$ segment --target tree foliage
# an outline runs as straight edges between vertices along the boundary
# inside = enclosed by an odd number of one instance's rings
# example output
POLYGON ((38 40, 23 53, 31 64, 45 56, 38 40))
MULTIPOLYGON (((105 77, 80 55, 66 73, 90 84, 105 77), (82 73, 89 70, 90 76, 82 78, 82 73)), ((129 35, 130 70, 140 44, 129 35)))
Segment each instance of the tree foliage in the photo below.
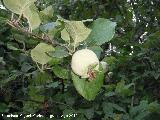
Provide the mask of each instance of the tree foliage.
MULTIPOLYGON (((0 95, 0 113, 24 114, 24 116, 29 113, 42 114, 48 119, 51 114, 57 116, 53 119, 67 119, 88 120, 92 119, 95 120, 99 119, 106 120, 160 120, 160 62, 160 17, 159 0, 81 0, 77 1, 67 0, 14 0, 1 0, 0 5, 6 6, 6 9, 0 9, 0 95), (94 51, 101 61, 107 62, 109 70, 105 73, 99 71, 95 81, 91 82, 81 78, 73 73, 70 66, 71 56, 75 51, 86 47, 94 51), (73 113, 78 114, 74 117, 63 117, 73 113)), ((8 118, 3 117, 4 120, 8 118)), ((34 117, 29 119, 35 119, 34 117)))

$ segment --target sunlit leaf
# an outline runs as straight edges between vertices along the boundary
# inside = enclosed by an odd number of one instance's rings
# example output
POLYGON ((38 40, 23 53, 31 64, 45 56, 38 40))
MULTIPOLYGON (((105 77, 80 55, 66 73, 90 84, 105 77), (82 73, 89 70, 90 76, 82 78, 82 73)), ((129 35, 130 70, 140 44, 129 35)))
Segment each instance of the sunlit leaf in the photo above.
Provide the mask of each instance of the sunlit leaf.
POLYGON ((88 44, 91 45, 101 45, 106 42, 109 42, 113 37, 115 33, 115 29, 116 23, 111 21, 107 19, 102 18, 98 18, 100 19, 95 20, 93 24, 92 30, 90 34, 87 39, 88 44))
POLYGON ((49 22, 53 22, 52 17, 53 19, 54 9, 52 7, 52 5, 51 5, 47 7, 46 8, 39 12, 39 15, 43 24, 45 24, 49 22))
POLYGON ((91 30, 84 25, 82 21, 66 21, 65 23, 65 27, 67 31, 73 40, 74 42, 73 41, 73 46, 77 46, 80 42, 84 41, 88 36, 90 34, 91 30))
POLYGON ((23 14, 24 14, 24 15, 27 19, 30 27, 32 31, 33 30, 36 29, 38 26, 39 28, 39 26, 41 22, 40 18, 39 17, 38 13, 36 9, 36 7, 33 3, 31 6, 26 8, 23 14))
POLYGON ((3 1, 5 6, 11 11, 14 13, 21 15, 23 14, 23 16, 27 18, 29 25, 29 26, 31 29, 31 30, 35 29, 40 26, 41 21, 38 14, 36 7, 34 4, 34 2, 37 0, 5 0, 3 1))
POLYGON ((54 49, 52 45, 49 45, 45 43, 41 43, 39 44, 35 47, 35 48, 31 50, 31 56, 34 61, 43 65, 48 63, 52 58, 46 54, 46 53, 50 51, 54 51, 54 49))
POLYGON ((66 29, 63 29, 61 32, 61 38, 67 42, 70 43, 70 36, 68 32, 67 33, 66 29))

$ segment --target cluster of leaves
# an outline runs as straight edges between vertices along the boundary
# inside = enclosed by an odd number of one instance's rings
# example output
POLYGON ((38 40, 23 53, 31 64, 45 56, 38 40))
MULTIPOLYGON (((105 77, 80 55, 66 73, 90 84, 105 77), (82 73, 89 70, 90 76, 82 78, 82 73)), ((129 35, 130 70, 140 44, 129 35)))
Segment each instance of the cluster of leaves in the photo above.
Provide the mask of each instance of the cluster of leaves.
POLYGON ((64 118, 67 119, 77 119, 81 120, 85 119, 124 120, 150 120, 151 118, 157 120, 160 118, 159 90, 160 78, 160 65, 159 61, 160 55, 160 48, 159 44, 160 34, 158 31, 160 27, 159 24, 160 19, 157 1, 151 0, 146 1, 142 0, 138 2, 131 0, 128 2, 125 0, 119 1, 115 0, 107 2, 103 0, 94 0, 90 1, 86 0, 81 1, 59 0, 16 0, 16 2, 11 0, 2 0, 2 4, 12 11, 4 10, 0 9, 0 83, 1 87, 0 92, 0 113, 26 114, 31 113, 42 114, 46 116, 52 114, 59 117, 53 119, 63 119, 59 116, 77 113, 76 118, 64 118), (97 54, 100 60, 106 61, 109 65, 109 73, 105 73, 105 81, 102 79, 104 75, 97 74, 97 80, 91 83, 87 82, 71 72, 70 64, 71 56, 75 51, 87 47, 97 54), (114 33, 115 21, 117 24, 115 37, 113 38, 114 33), (65 19, 72 19, 80 21, 70 21, 65 19), (16 14, 11 16, 11 11, 16 14), (91 18, 97 19, 94 22, 91 18), (110 22, 109 17, 114 22, 110 22), (56 15, 60 14, 62 17, 56 15))

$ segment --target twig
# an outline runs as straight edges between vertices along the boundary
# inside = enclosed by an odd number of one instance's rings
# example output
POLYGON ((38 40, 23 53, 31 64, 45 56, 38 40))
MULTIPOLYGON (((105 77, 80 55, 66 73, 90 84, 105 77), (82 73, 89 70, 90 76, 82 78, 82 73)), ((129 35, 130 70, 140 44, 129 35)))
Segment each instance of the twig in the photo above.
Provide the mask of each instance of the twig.
POLYGON ((21 19, 23 14, 21 13, 16 21, 16 23, 19 23, 20 19, 21 19))
POLYGON ((54 41, 53 43, 53 39, 52 41, 49 37, 44 37, 34 34, 31 32, 25 29, 20 27, 18 24, 19 23, 15 23, 11 21, 7 21, 7 25, 8 24, 12 27, 26 34, 27 35, 29 35, 40 40, 44 40, 42 41, 52 44, 54 46, 58 45, 60 44, 54 41))
MULTIPOLYGON (((43 73, 44 72, 43 69, 41 69, 37 62, 35 62, 37 66, 37 67, 40 71, 41 72, 43 73)), ((43 66, 43 65, 42 64, 42 66, 43 66)))
POLYGON ((12 13, 11 18, 11 22, 14 18, 14 13, 12 13))
POLYGON ((12 22, 15 20, 11 21, 8 20, 7 23, 9 25, 13 28, 17 29, 17 30, 22 32, 26 34, 27 35, 34 37, 32 38, 37 38, 37 40, 41 40, 49 44, 50 44, 55 47, 56 46, 58 45, 64 47, 68 50, 69 54, 72 55, 73 51, 70 50, 67 46, 56 41, 52 39, 49 38, 51 37, 46 36, 48 35, 42 34, 42 36, 37 35, 27 30, 26 29, 19 26, 19 23, 15 22, 12 22))

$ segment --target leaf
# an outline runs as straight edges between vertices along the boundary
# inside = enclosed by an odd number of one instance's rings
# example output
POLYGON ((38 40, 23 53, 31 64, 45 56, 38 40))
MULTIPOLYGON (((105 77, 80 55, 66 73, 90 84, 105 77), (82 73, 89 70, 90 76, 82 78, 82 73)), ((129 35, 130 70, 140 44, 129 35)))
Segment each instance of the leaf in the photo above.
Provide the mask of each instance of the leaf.
POLYGON ((75 102, 76 98, 76 97, 71 94, 66 92, 66 95, 65 93, 64 97, 66 104, 67 104, 71 106, 73 106, 74 105, 76 101, 75 102))
POLYGON ((52 66, 57 65, 61 63, 62 63, 63 59, 64 58, 58 58, 54 57, 48 64, 52 66))
POLYGON ((31 50, 31 56, 34 61, 39 63, 43 65, 48 63, 52 58, 46 54, 46 53, 50 51, 54 51, 54 49, 52 45, 49 45, 45 43, 39 43, 35 48, 31 50))
MULTIPOLYGON (((7 22, 7 18, 0 16, 0 25, 2 25, 7 22)), ((0 15, 1 15, 1 14, 0 13, 0 15)), ((0 32, 1 32, 1 31, 0 30, 0 32)))
POLYGON ((59 86, 59 82, 55 82, 51 83, 45 86, 48 88, 55 88, 59 86))
POLYGON ((124 109, 118 105, 113 103, 107 102, 103 102, 102 107, 103 105, 103 110, 105 114, 106 119, 107 118, 109 117, 113 118, 114 116, 114 111, 116 110, 120 112, 124 112, 125 113, 126 112, 125 109, 124 109))
POLYGON ((32 3, 36 1, 34 0, 35 1, 31 0, 32 1, 26 0, 13 0, 15 1, 11 0, 3 0, 5 7, 6 7, 11 11, 17 14, 22 14, 22 11, 32 3))
POLYGON ((0 111, 1 113, 8 112, 8 110, 9 110, 7 105, 5 103, 1 103, 0 101, 0 111))
POLYGON ((38 14, 36 7, 34 4, 34 2, 37 0, 3 0, 4 4, 8 9, 14 13, 21 15, 23 14, 25 18, 26 17, 27 18, 29 25, 31 29, 35 29, 40 26, 41 21, 38 14))
POLYGON ((66 29, 63 29, 61 32, 61 38, 65 41, 69 43, 70 43, 70 36, 66 29))
POLYGON ((149 101, 143 101, 145 100, 139 102, 141 103, 137 106, 133 107, 132 106, 129 112, 132 118, 133 118, 139 115, 147 110, 148 102, 149 101))
POLYGON ((160 104, 159 104, 156 102, 148 103, 148 101, 144 100, 142 100, 138 106, 131 107, 130 111, 129 112, 130 116, 133 118, 135 119, 133 120, 146 120, 146 116, 147 118, 151 113, 155 113, 160 111, 160 104))
POLYGON ((88 119, 92 119, 94 115, 94 109, 92 108, 90 109, 86 109, 84 115, 85 113, 85 115, 88 119))
POLYGON ((111 21, 107 19, 102 18, 98 18, 100 19, 95 20, 93 24, 92 30, 86 41, 88 41, 86 42, 90 45, 101 45, 105 43, 105 42, 109 42, 113 37, 115 33, 115 31, 116 23, 111 21))
POLYGON ((115 92, 109 91, 111 92, 106 92, 105 95, 106 97, 110 97, 115 95, 115 92))
POLYGON ((52 18, 53 16, 54 11, 51 5, 49 6, 42 11, 39 12, 42 13, 43 16, 46 17, 52 18))
POLYGON ((91 30, 84 25, 82 21, 66 21, 65 24, 65 28, 66 30, 69 34, 73 40, 74 42, 73 41, 73 46, 75 46, 75 47, 79 45, 79 43, 83 41, 87 38, 91 31, 91 30))
POLYGON ((102 53, 103 49, 99 46, 91 46, 93 47, 88 47, 88 49, 92 50, 97 56, 100 60, 101 51, 102 53))
POLYGON ((160 112, 160 104, 158 103, 157 102, 157 101, 153 102, 148 105, 148 111, 153 112, 151 113, 156 112, 154 113, 159 112, 160 112))
POLYGON ((104 58, 103 61, 107 62, 107 63, 112 65, 118 61, 115 57, 111 56, 108 57, 108 56, 104 58))
POLYGON ((111 117, 111 119, 114 115, 113 110, 114 110, 112 105, 109 103, 107 103, 103 102, 102 106, 103 108, 103 112, 104 110, 105 116, 106 118, 111 117))
POLYGON ((160 72, 158 72, 152 71, 151 73, 153 77, 154 77, 157 81, 160 76, 160 72))
POLYGON ((57 22, 50 22, 46 21, 48 22, 40 26, 40 30, 43 32, 45 32, 50 39, 53 39, 57 34, 58 36, 61 30, 61 25, 58 25, 60 24, 56 21, 57 22))
POLYGON ((46 24, 40 26, 40 29, 45 32, 51 31, 52 30, 56 27, 56 23, 54 22, 50 22, 46 24))
POLYGON ((52 78, 51 77, 48 73, 45 72, 41 73, 43 72, 38 72, 35 77, 32 81, 33 84, 36 85, 46 85, 44 84, 52 82, 52 78))
POLYGON ((103 84, 104 77, 104 73, 100 71, 98 72, 96 72, 96 78, 91 81, 86 80, 88 79, 82 79, 78 77, 80 76, 75 75, 72 71, 72 77, 73 83, 76 89, 80 95, 81 95, 86 99, 90 101, 90 100, 94 100, 100 89, 103 84))
POLYGON ((88 120, 83 114, 79 114, 81 115, 76 116, 76 120, 88 120))
POLYGON ((14 51, 21 50, 17 47, 19 47, 18 44, 10 42, 7 43, 7 48, 11 50, 16 50, 14 51))
POLYGON ((85 109, 83 110, 83 114, 90 120, 93 118, 94 114, 94 108, 88 108, 90 109, 85 109))
POLYGON ((58 46, 55 48, 55 51, 48 52, 48 55, 52 57, 61 58, 68 57, 69 55, 69 54, 66 48, 58 46))
POLYGON ((23 108, 23 112, 24 111, 28 113, 32 112, 33 113, 37 111, 37 109, 43 108, 42 104, 40 104, 35 102, 29 101, 27 101, 22 104, 24 104, 23 108))
POLYGON ((24 13, 23 13, 26 18, 27 18, 29 25, 31 29, 31 31, 39 27, 39 26, 41 22, 40 18, 39 17, 38 13, 36 9, 36 7, 33 3, 31 6, 25 9, 24 13))
POLYGON ((117 84, 115 91, 117 93, 122 96, 128 96, 132 95, 132 92, 129 88, 135 84, 131 83, 127 85, 125 85, 125 81, 123 80, 118 83, 117 84))
POLYGON ((72 109, 65 108, 67 109, 63 110, 63 115, 61 115, 61 119, 62 118, 66 120, 72 120, 73 117, 69 117, 74 113, 76 112, 72 109))
POLYGON ((148 111, 142 112, 140 110, 140 114, 139 114, 133 119, 136 120, 145 120, 145 119, 150 113, 148 111))
POLYGON ((126 112, 124 108, 121 107, 117 104, 111 103, 114 109, 116 109, 118 111, 122 112, 126 112))
POLYGON ((25 73, 26 73, 31 69, 34 67, 32 66, 28 63, 27 64, 26 62, 22 64, 21 67, 21 71, 25 73))
POLYGON ((0 63, 1 63, 5 62, 3 61, 3 57, 0 57, 0 63))
POLYGON ((53 71, 56 76, 63 79, 68 79, 69 77, 69 70, 66 69, 62 67, 58 66, 53 66, 53 71))
POLYGON ((9 76, 5 79, 0 81, 1 86, 5 85, 9 82, 14 81, 12 80, 16 80, 16 78, 21 76, 23 74, 21 72, 14 70, 8 75, 9 76))
POLYGON ((31 86, 29 86, 29 93, 28 93, 31 99, 34 100, 41 102, 45 101, 44 100, 44 95, 40 94, 42 91, 40 90, 42 89, 37 87, 31 86))

